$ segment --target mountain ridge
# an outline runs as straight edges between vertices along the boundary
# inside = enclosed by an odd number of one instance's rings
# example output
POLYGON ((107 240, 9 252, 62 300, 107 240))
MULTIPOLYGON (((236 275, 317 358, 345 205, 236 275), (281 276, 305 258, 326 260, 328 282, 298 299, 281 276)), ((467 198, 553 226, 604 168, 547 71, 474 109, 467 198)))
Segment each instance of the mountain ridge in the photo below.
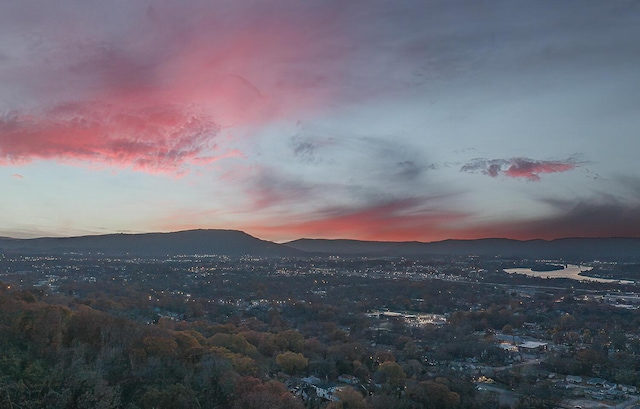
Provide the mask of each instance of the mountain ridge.
POLYGON ((73 253, 113 256, 136 256, 153 257, 172 256, 184 254, 213 254, 231 256, 242 256, 246 255, 272 257, 295 256, 302 253, 298 250, 268 241, 262 240, 238 230, 208 229, 197 229, 172 232, 143 233, 135 234, 119 233, 100 235, 90 235, 70 237, 47 237, 28 239, 0 239, 0 250, 4 252, 32 254, 50 254, 73 253))
POLYGON ((518 240, 505 238, 451 239, 431 242, 409 241, 372 241, 349 239, 315 239, 303 238, 280 244, 257 238, 239 230, 219 229, 195 229, 172 232, 138 233, 120 233, 66 237, 46 237, 27 239, 0 237, 0 252, 31 254, 56 254, 73 253, 112 256, 155 257, 198 254, 214 254, 230 256, 253 256, 272 257, 322 255, 357 256, 380 256, 413 257, 442 255, 461 256, 470 255, 562 259, 580 258, 589 259, 640 260, 640 238, 626 237, 606 237, 592 238, 578 237, 547 240, 543 239, 518 240))

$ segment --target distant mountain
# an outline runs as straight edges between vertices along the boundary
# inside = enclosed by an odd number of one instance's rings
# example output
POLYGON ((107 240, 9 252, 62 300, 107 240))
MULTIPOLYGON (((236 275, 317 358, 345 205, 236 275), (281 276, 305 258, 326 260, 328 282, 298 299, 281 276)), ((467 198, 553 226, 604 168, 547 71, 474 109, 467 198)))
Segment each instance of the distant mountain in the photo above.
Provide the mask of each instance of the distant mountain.
POLYGON ((571 259, 636 260, 640 259, 640 238, 567 238, 552 240, 529 240, 525 241, 505 239, 448 240, 428 243, 420 242, 387 242, 344 240, 310 239, 301 239, 283 244, 289 247, 310 253, 341 255, 415 256, 438 255, 466 255, 518 257, 532 258, 571 259))
POLYGON ((0 253, 45 254, 51 255, 73 253, 113 256, 153 257, 200 254, 215 254, 236 257, 245 255, 266 257, 305 256, 311 254, 325 254, 349 256, 366 255, 370 256, 415 257, 437 255, 468 255, 558 259, 603 260, 640 260, 640 238, 572 238, 552 240, 532 240, 524 241, 504 239, 450 240, 434 242, 387 242, 348 240, 302 239, 282 244, 261 240, 241 231, 231 230, 188 230, 168 233, 124 234, 98 235, 61 238, 44 238, 28 239, 0 238, 0 253))
POLYGON ((258 239, 243 232, 232 230, 190 230, 170 233, 118 234, 57 238, 16 239, 6 238, 0 238, 0 252, 9 253, 36 254, 60 254, 69 253, 92 254, 102 254, 108 256, 160 257, 184 254, 188 255, 197 254, 213 254, 231 256, 241 256, 245 255, 269 257, 276 257, 300 255, 301 251, 275 243, 258 239))

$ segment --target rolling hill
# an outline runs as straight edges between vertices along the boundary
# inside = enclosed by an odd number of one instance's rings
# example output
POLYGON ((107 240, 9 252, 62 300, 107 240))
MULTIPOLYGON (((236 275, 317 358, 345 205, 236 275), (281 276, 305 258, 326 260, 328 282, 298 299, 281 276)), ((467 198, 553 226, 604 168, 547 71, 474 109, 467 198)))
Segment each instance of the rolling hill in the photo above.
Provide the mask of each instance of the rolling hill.
POLYGON ((447 240, 435 242, 386 242, 345 240, 301 239, 285 243, 286 246, 309 253, 340 255, 416 256, 437 255, 459 255, 499 256, 532 258, 569 259, 594 259, 633 260, 640 259, 640 238, 567 238, 552 240, 529 240, 525 241, 505 239, 447 240))
POLYGON ((169 233, 119 234, 56 238, 14 239, 0 238, 0 251, 7 253, 38 254, 55 254, 72 253, 114 256, 154 257, 172 256, 183 254, 213 254, 231 256, 241 256, 245 255, 271 257, 293 256, 302 254, 301 251, 275 243, 258 239, 243 232, 234 230, 189 230, 169 233))

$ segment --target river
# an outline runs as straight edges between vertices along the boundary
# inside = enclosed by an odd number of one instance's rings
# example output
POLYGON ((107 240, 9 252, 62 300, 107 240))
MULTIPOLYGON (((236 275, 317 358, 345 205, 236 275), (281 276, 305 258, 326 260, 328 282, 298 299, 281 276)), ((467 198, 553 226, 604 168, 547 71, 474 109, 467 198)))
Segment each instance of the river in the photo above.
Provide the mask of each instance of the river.
POLYGON ((504 271, 510 274, 522 274, 534 277, 547 278, 567 278, 582 281, 589 281, 607 283, 632 283, 624 280, 617 280, 583 276, 579 273, 588 271, 592 269, 592 267, 574 265, 568 264, 564 269, 548 271, 534 271, 530 268, 512 268, 504 269, 504 271))

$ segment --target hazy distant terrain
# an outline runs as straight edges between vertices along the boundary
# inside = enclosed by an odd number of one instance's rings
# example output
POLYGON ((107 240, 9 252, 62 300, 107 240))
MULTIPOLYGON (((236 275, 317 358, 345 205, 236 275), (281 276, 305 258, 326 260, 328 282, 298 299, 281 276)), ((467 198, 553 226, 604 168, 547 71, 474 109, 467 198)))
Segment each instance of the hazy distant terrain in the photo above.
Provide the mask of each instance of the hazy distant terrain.
POLYGON ((548 241, 544 240, 535 240, 523 241, 508 239, 448 240, 428 243, 416 242, 376 242, 345 240, 300 239, 285 244, 289 247, 308 252, 325 254, 344 255, 378 255, 401 256, 437 255, 515 256, 528 258, 571 259, 594 259, 598 258, 615 260, 636 259, 640 258, 640 238, 568 238, 548 241))

